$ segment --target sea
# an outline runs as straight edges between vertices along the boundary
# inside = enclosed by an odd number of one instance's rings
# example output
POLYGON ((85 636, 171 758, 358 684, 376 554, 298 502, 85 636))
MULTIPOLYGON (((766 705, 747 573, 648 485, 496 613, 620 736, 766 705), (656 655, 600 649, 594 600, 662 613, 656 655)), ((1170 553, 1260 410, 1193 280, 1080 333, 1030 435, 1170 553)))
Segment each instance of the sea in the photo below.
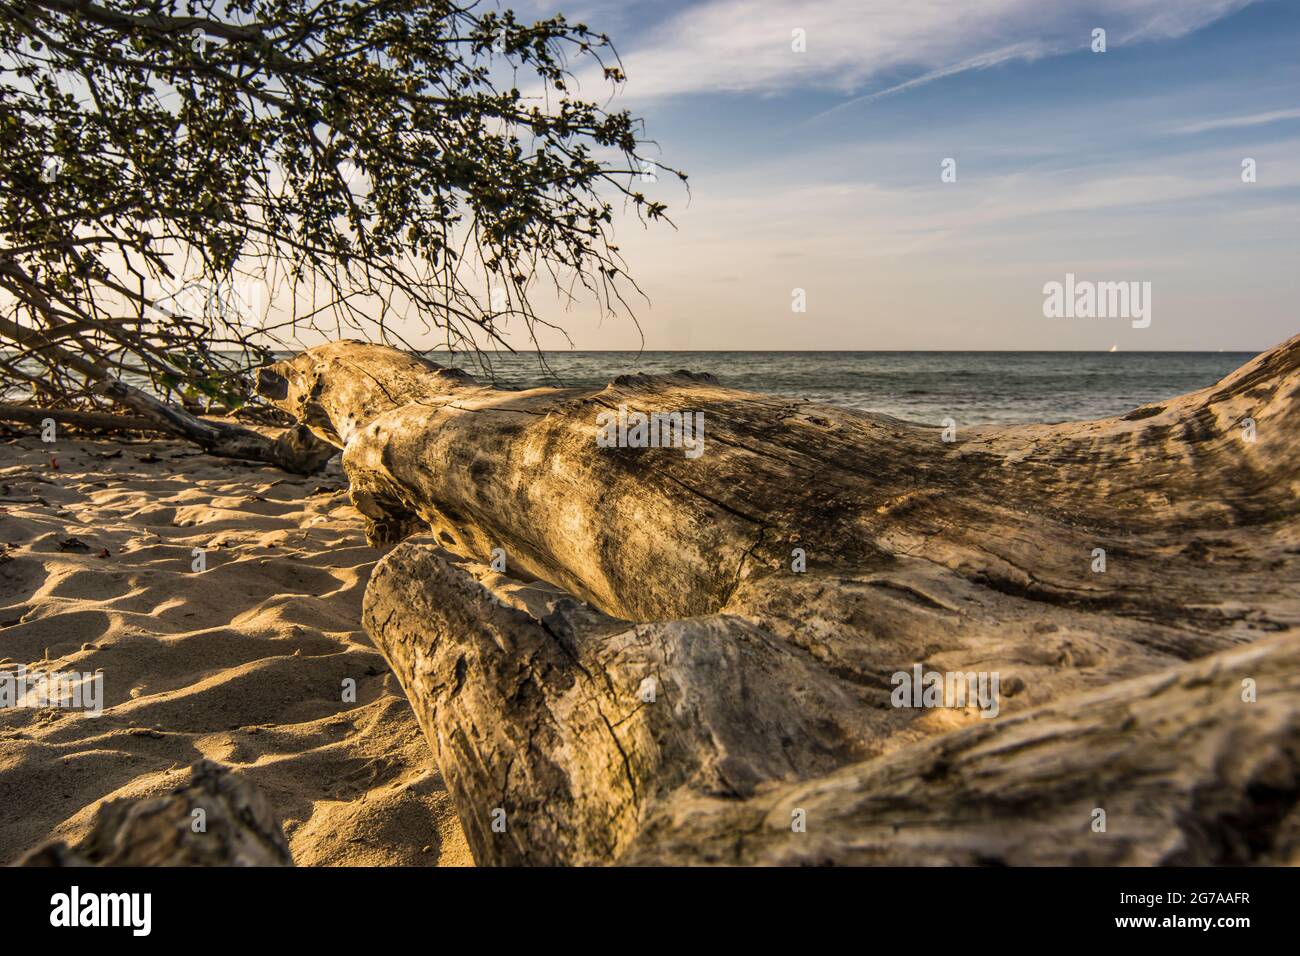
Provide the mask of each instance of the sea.
POLYGON ((796 397, 880 413, 919 423, 940 424, 947 417, 962 425, 984 424, 1043 423, 1101 418, 1122 414, 1138 406, 1209 386, 1256 356, 1254 352, 931 352, 591 351, 488 353, 479 357, 429 354, 434 361, 461 366, 483 380, 514 388, 550 385, 594 386, 628 373, 664 373, 682 369, 714 374, 722 384, 739 389, 796 397))
MULTIPOLYGON (((601 386, 620 374, 682 371, 713 373, 722 384, 743 390, 789 396, 880 413, 919 423, 940 425, 947 417, 962 425, 1073 421, 1120 415, 1143 403, 1168 399, 1212 384, 1254 357, 1252 352, 1005 352, 676 351, 525 351, 470 354, 427 353, 435 362, 464 368, 482 381, 519 389, 544 385, 601 386)), ((31 401, 27 387, 0 382, 0 401, 31 401)))

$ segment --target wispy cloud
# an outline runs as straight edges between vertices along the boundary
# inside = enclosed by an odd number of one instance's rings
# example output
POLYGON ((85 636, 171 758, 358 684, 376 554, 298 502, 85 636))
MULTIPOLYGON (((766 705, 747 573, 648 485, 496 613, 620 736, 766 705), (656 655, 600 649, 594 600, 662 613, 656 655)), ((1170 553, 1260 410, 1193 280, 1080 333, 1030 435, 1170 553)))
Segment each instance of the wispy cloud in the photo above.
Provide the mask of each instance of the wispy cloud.
POLYGON ((1300 108, 1296 108, 1214 119, 1171 127, 1170 132, 1185 134, 1193 134, 1216 130, 1240 128, 1264 125, 1291 119, 1300 119, 1300 108))
POLYGON ((1089 48, 1093 28, 1106 28, 1108 47, 1185 35, 1250 4, 1253 0, 1059 0, 970 0, 959 5, 947 0, 714 0, 685 9, 649 31, 645 42, 624 51, 631 96, 644 97, 719 91, 769 93, 798 89, 819 89, 861 94, 875 82, 890 89, 1011 60, 1026 60, 1089 48), (794 52, 792 42, 795 30, 805 31, 807 52, 794 52))
MULTIPOLYGON (((683 271, 733 255, 743 259, 781 258, 797 250, 814 259, 885 257, 895 259, 937 249, 989 247, 1008 252, 1007 260, 1031 257, 1026 250, 1070 236, 1060 223, 1081 224, 1087 216, 1120 233, 1132 232, 1131 249, 1148 250, 1141 230, 1210 202, 1215 208, 1197 213, 1207 224, 1253 206, 1255 187, 1241 183, 1237 153, 1228 149, 1213 149, 1167 158, 1155 170, 1135 171, 1122 164, 1005 173, 937 188, 937 163, 932 183, 911 185, 856 179, 808 183, 791 176, 789 168, 774 162, 737 179, 726 194, 702 191, 684 221, 683 233, 665 240, 665 250, 699 244, 678 262, 683 271)), ((1273 143, 1258 155, 1268 170, 1267 188, 1277 193, 1300 187, 1300 138, 1273 143)), ((817 160, 802 156, 801 162, 814 167, 817 160)), ((979 261, 982 269, 999 254, 979 261)))

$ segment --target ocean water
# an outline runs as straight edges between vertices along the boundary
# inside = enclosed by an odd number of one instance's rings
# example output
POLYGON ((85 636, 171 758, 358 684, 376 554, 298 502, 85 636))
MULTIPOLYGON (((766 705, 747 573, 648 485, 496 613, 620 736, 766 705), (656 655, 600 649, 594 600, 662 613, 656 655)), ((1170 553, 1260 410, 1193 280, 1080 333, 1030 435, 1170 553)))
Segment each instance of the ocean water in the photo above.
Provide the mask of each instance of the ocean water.
MULTIPOLYGON (((1141 404, 1166 399, 1210 385, 1254 357, 1255 353, 1131 352, 792 352, 568 351, 558 352, 485 353, 481 356, 428 353, 434 361, 467 369, 481 380, 518 388, 543 385, 600 386, 621 374, 670 372, 682 369, 715 374, 721 383, 738 389, 803 398, 886 414, 919 423, 940 424, 947 416, 964 425, 1084 420, 1122 414, 1141 404)), ((0 381, 0 401, 31 401, 28 386, 7 388, 0 381)))
POLYGON ((490 374, 471 356, 429 355, 437 362, 461 366, 481 379, 516 387, 556 384, 579 386, 602 385, 619 374, 669 372, 681 369, 712 373, 727 386, 873 411, 916 422, 938 425, 947 416, 964 425, 1086 420, 1122 414, 1143 403, 1165 399, 1208 386, 1253 358, 1256 353, 1132 352, 1101 353, 1085 352, 573 352, 544 352, 545 369, 536 353, 490 353, 481 360, 491 366, 490 374))

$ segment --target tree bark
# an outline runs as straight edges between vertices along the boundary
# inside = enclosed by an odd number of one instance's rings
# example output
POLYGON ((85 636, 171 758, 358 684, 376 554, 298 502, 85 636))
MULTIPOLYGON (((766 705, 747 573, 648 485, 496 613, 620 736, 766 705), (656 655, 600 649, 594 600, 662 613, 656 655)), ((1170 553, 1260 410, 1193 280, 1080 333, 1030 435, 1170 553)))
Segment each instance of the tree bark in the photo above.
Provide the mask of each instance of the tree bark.
MULTIPOLYGON (((808 402, 736 392, 703 375, 623 376, 603 388, 504 391, 400 352, 356 343, 332 343, 261 371, 258 390, 344 450, 343 463, 373 544, 431 530, 445 550, 409 543, 378 566, 366 595, 365 624, 401 678, 455 798, 472 848, 480 862, 566 863, 807 860, 925 862, 1007 859, 1018 833, 1027 839, 1021 859, 1139 861, 1139 851, 1111 852, 1057 795, 1115 765, 1107 800, 1176 844, 1178 827, 1228 828, 1220 843, 1260 848, 1248 832, 1280 802, 1284 821, 1297 801, 1295 684, 1279 681, 1281 700, 1221 707, 1206 725, 1190 699, 1165 697, 1135 678, 1181 681, 1183 662, 1213 654, 1227 668, 1235 648, 1300 622, 1300 336, 1206 389, 1099 422, 945 430, 808 402), (884 825, 889 781, 939 808, 976 800, 941 841, 858 843, 856 800, 875 799, 884 825), (597 415, 618 410, 704 414, 704 449, 598 447, 597 415), (977 781, 945 777, 939 755, 1016 737, 1031 725, 1041 762, 974 762, 972 773, 1018 775, 1019 805, 979 799, 977 781), (996 707, 897 706, 897 683, 919 666, 922 673, 998 675, 996 707), (763 824, 800 788, 846 788, 844 802, 818 804, 825 842, 762 840, 745 826, 763 824), (1110 688, 1135 710, 1150 696, 1173 709, 1168 719, 1131 724, 1130 763, 1114 760, 1126 721, 1088 709, 1095 689, 1110 688), (1143 777, 1142 766, 1165 754, 1209 762, 1193 770, 1143 777), (1183 799, 1135 814, 1132 801, 1177 791, 1183 799), (496 548, 516 583, 486 570, 496 548), (1030 839, 1036 812, 1056 845, 1030 839), (1248 768, 1234 778, 1215 754, 1248 768)), ((1205 847, 1153 854, 1163 862, 1210 860, 1205 847)))
POLYGON ((927 740, 902 751, 744 801, 683 797, 667 803, 643 828, 621 862, 662 865, 693 863, 804 865, 830 863, 861 865, 1297 865, 1300 851, 1300 640, 1293 634, 1263 639, 1259 643, 927 740), (1258 685, 1257 701, 1242 700, 1246 680, 1258 685), (791 830, 797 810, 807 823, 804 833, 791 830))
POLYGON ((154 798, 119 800, 104 803, 98 810, 87 837, 72 849, 60 841, 43 846, 26 855, 17 866, 292 866, 292 860, 286 839, 265 798, 245 779, 210 761, 204 760, 194 763, 190 780, 170 794, 154 798))
POLYGON ((394 550, 378 567, 366 598, 365 623, 391 661, 430 740, 479 864, 590 864, 1191 865, 1300 862, 1300 635, 1288 634, 1035 707, 888 749, 872 737, 873 713, 850 684, 745 619, 726 615, 641 625, 612 621, 564 596, 529 614, 427 546, 407 543, 394 550))

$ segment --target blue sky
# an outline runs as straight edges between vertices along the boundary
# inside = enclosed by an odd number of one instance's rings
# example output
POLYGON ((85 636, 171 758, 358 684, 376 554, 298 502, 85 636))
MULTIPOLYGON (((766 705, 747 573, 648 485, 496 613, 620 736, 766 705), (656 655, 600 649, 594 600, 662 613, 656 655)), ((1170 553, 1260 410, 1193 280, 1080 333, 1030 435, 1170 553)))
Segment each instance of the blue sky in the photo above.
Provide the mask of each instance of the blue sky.
MULTIPOLYGON (((1300 330, 1300 4, 1291 0, 834 0, 704 0, 695 3, 589 0, 557 9, 613 36, 630 79, 614 102, 643 116, 666 161, 690 173, 691 195, 665 177, 645 190, 669 203, 678 231, 621 222, 618 238, 649 301, 636 307, 647 347, 687 349, 1262 349, 1300 330), (1141 330, 1122 319, 1048 319, 1043 316, 1043 285, 1070 272, 1084 280, 1152 282, 1152 323, 1141 330), (944 158, 956 160, 957 182, 939 180, 944 158), (1096 27, 1107 30, 1107 52, 1089 49, 1096 27), (806 290, 807 312, 790 311, 794 288, 806 290), (1256 160, 1257 182, 1242 183, 1241 162, 1256 160), (806 53, 790 49, 794 29, 806 30, 806 53)), ((629 320, 600 318, 594 306, 548 307, 542 313, 564 322, 579 349, 636 348, 642 341, 629 320)), ((555 11, 556 2, 512 4, 524 16, 555 11)), ((586 97, 604 93, 595 78, 575 64, 586 97)))

